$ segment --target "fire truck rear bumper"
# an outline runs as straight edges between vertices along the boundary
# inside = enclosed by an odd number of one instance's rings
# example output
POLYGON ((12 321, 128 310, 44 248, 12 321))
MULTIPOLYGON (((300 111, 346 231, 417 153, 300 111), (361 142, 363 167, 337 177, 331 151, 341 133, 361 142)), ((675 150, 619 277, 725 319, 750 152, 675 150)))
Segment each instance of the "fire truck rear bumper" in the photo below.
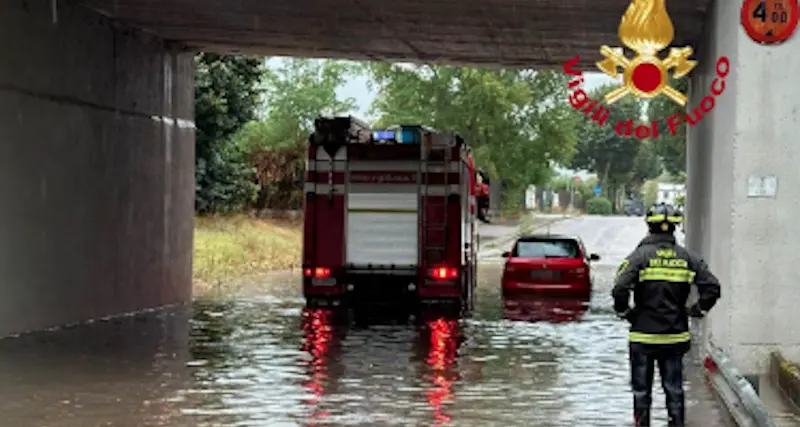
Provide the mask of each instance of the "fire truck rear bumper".
POLYGON ((379 302, 383 303, 394 302, 402 304, 417 301, 418 273, 415 269, 406 271, 400 270, 387 271, 373 270, 359 270, 347 271, 339 277, 335 279, 335 283, 327 283, 323 285, 316 285, 309 280, 304 281, 304 293, 307 299, 314 298, 340 299, 349 303, 368 302, 379 302))
POLYGON ((462 293, 460 282, 454 281, 449 281, 445 282, 439 281, 428 281, 419 289, 418 293, 421 299, 431 300, 444 299, 458 299, 461 297, 462 293))

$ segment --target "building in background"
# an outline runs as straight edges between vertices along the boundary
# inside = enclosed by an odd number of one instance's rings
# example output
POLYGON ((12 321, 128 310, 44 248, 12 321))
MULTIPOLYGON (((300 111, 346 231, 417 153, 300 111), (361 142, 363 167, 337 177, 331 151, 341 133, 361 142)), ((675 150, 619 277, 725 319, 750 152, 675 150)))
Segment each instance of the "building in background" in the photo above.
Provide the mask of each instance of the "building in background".
POLYGON ((685 185, 681 184, 659 183, 657 188, 656 203, 664 203, 673 205, 677 205, 678 198, 685 199, 685 185))

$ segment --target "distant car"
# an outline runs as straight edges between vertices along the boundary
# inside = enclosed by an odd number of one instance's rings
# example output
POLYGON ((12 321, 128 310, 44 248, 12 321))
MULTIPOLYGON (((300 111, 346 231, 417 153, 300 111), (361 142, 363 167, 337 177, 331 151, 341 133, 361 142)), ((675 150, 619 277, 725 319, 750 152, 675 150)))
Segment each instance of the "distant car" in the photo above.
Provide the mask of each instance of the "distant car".
POLYGON ((629 200, 625 203, 624 210, 625 215, 630 216, 644 216, 645 210, 644 203, 640 201, 634 200, 629 200))
POLYGON ((545 297, 562 297, 573 298, 589 301, 592 291, 591 262, 600 260, 599 254, 588 254, 580 238, 560 235, 531 235, 520 237, 515 243, 511 251, 503 253, 503 257, 507 259, 501 281, 503 296, 526 294, 545 297))

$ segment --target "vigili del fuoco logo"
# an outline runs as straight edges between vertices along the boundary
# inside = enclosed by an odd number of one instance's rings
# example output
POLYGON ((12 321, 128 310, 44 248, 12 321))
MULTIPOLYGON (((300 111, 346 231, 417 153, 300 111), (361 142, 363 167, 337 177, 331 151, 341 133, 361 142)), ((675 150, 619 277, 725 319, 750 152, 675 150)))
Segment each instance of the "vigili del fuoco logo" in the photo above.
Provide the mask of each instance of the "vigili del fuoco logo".
MULTIPOLYGON (((581 87, 584 81, 582 72, 575 68, 580 58, 576 56, 564 64, 563 71, 574 78, 568 85, 570 91, 569 104, 599 126, 606 126, 613 103, 627 96, 633 96, 643 99, 651 99, 663 95, 681 106, 686 106, 687 96, 669 85, 670 75, 676 79, 683 78, 696 67, 697 61, 690 59, 694 51, 690 46, 670 48, 666 58, 661 59, 660 55, 674 39, 674 28, 666 8, 665 0, 631 0, 618 28, 619 40, 635 54, 629 59, 621 47, 602 46, 599 51, 606 59, 595 64, 599 70, 614 79, 622 75, 623 84, 604 96, 605 105, 591 98, 581 87)), ((716 75, 710 86, 708 95, 703 98, 698 105, 684 112, 665 118, 652 120, 649 124, 633 125, 640 120, 633 117, 614 123, 616 133, 622 136, 633 136, 642 139, 659 137, 659 121, 663 120, 669 132, 674 135, 681 124, 696 125, 715 108, 716 98, 725 91, 725 77, 730 73, 730 63, 727 57, 723 56, 717 60, 715 67, 716 75)))

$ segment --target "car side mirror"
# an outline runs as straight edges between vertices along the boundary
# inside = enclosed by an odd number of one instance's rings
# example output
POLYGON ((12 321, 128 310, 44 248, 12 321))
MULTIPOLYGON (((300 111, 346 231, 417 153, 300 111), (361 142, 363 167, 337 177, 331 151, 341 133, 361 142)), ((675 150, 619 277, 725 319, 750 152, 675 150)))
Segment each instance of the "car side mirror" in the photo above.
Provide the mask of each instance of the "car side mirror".
POLYGON ((505 252, 503 252, 502 255, 503 258, 510 258, 511 256, 511 252, 507 251, 505 252))
POLYGON ((598 261, 601 259, 599 255, 595 253, 591 253, 589 257, 589 261, 598 261))

